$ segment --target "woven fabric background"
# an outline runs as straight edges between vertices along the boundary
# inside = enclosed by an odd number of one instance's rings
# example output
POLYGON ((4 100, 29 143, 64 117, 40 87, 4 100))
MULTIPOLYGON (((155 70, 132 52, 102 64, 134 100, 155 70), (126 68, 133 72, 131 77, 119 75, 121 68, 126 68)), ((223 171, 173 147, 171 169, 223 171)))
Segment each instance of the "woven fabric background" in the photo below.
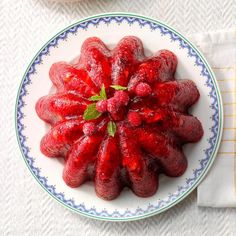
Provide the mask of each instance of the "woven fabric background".
POLYGON ((0 41, 1 45, 0 54, 0 125, 1 129, 0 138, 0 235, 29 235, 33 236, 68 235, 100 235, 107 236, 120 235, 236 235, 236 209, 221 209, 201 208, 197 207, 196 198, 196 192, 192 193, 189 197, 175 207, 164 213, 141 221, 122 223, 101 222, 82 217, 62 207, 42 190, 28 171, 23 161, 16 142, 14 127, 14 107, 17 90, 25 69, 35 53, 54 33, 83 17, 99 13, 111 11, 121 11, 138 13, 159 19, 171 25, 184 34, 189 34, 230 28, 236 25, 236 0, 221 1, 223 0, 210 1, 199 0, 195 1, 185 0, 181 1, 167 0, 86 0, 76 3, 57 3, 44 0, 0 0, 0 41))

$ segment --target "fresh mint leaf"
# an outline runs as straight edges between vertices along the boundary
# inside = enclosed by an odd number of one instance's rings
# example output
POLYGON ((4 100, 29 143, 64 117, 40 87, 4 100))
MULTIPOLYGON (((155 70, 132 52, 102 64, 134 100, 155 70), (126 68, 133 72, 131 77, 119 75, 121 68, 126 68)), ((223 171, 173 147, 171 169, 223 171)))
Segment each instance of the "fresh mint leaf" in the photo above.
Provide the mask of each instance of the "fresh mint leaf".
POLYGON ((90 97, 89 100, 92 101, 98 101, 102 100, 100 96, 101 95, 94 95, 90 97))
POLYGON ((86 120, 91 120, 96 119, 102 115, 102 113, 98 112, 96 109, 96 103, 94 103, 89 105, 88 105, 85 111, 84 110, 83 118, 86 120))
POLYGON ((99 94, 94 95, 89 98, 88 100, 93 101, 98 101, 107 99, 105 88, 104 84, 103 84, 101 89, 99 93, 99 94))
POLYGON ((109 87, 111 87, 116 90, 127 90, 127 87, 122 86, 118 85, 112 85, 109 87))
POLYGON ((103 84, 99 94, 101 98, 101 100, 107 99, 106 92, 104 84, 103 84))
POLYGON ((107 128, 108 132, 110 136, 114 137, 116 132, 116 123, 112 121, 109 121, 107 128))

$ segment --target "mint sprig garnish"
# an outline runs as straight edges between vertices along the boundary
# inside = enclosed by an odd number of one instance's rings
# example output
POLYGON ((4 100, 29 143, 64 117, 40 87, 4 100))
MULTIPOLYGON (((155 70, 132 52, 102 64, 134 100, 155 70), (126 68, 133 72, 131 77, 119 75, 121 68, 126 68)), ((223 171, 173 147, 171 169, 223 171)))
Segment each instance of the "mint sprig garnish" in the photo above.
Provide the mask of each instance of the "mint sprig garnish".
POLYGON ((99 94, 94 95, 89 98, 90 101, 98 101, 107 99, 106 91, 105 88, 104 84, 103 84, 99 93, 99 94))
POLYGON ((102 113, 98 112, 96 109, 96 103, 94 103, 89 105, 88 105, 85 111, 84 110, 83 118, 86 120, 91 120, 96 119, 102 115, 102 113))
MULTIPOLYGON (((93 104, 88 105, 85 111, 84 110, 83 118, 86 120, 91 120, 96 119, 102 115, 102 113, 97 111, 96 108, 96 103, 91 103, 93 104)), ((98 101, 107 99, 106 91, 105 88, 104 84, 103 84, 99 93, 99 94, 94 95, 89 98, 90 101, 98 101)))
POLYGON ((116 123, 112 121, 109 121, 107 128, 108 134, 113 137, 115 136, 116 130, 116 123))
POLYGON ((110 87, 116 90, 126 90, 129 88, 119 85, 111 85, 110 87))

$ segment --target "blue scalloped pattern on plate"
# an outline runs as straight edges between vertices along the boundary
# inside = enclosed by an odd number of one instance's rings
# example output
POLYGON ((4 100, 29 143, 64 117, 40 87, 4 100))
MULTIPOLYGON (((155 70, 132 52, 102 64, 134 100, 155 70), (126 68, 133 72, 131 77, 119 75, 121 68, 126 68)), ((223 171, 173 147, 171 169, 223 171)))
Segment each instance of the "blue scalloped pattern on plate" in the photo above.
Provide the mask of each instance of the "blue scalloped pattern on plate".
POLYGON ((124 218, 135 217, 151 213, 167 206, 175 201, 182 196, 182 194, 189 190, 204 170, 210 160, 213 151, 216 143, 217 136, 219 129, 219 106, 216 91, 210 73, 196 51, 183 39, 160 23, 154 22, 134 16, 98 16, 97 18, 84 21, 73 26, 58 35, 49 42, 41 51, 35 59, 28 70, 23 80, 22 86, 19 93, 19 98, 17 104, 17 126, 19 139, 22 151, 26 160, 34 175, 47 190, 49 192, 60 201, 69 207, 91 216, 115 218, 124 218), (78 204, 72 199, 67 199, 64 193, 57 192, 56 187, 52 185, 48 182, 47 177, 41 175, 40 169, 36 167, 34 159, 30 154, 30 150, 26 143, 26 138, 22 132, 25 128, 23 122, 24 115, 21 109, 25 106, 24 97, 27 96, 27 87, 31 82, 31 77, 37 70, 37 66, 41 64, 43 60, 49 53, 51 48, 57 47, 59 43, 67 38, 69 34, 76 34, 79 28, 85 30, 91 25, 98 25, 102 22, 109 24, 113 22, 118 24, 126 22, 131 26, 136 22, 141 27, 148 27, 153 31, 159 30, 161 34, 169 37, 171 41, 177 41, 180 48, 187 50, 188 57, 194 57, 196 66, 200 67, 201 73, 206 79, 206 86, 209 87, 210 91, 209 95, 212 99, 211 107, 214 112, 212 118, 214 126, 210 129, 212 134, 208 141, 209 146, 205 151, 205 157, 200 160, 199 167, 193 171, 193 177, 186 179, 186 184, 183 186, 179 186, 177 192, 168 196, 166 200, 158 200, 156 205, 149 204, 146 209, 138 208, 134 211, 127 210, 122 213, 117 210, 109 213, 105 208, 101 211, 97 211, 95 207, 89 209, 82 203, 78 204))

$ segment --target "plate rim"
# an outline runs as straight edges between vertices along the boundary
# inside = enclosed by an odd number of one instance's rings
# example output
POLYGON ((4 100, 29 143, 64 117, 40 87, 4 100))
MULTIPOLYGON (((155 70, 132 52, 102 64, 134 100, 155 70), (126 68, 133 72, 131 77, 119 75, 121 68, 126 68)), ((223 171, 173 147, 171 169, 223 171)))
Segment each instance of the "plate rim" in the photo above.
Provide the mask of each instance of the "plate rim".
POLYGON ((99 220, 112 221, 116 222, 125 221, 129 221, 140 220, 154 215, 159 214, 169 209, 174 206, 180 202, 190 194, 199 184, 203 179, 208 172, 214 161, 218 151, 221 141, 223 131, 224 117, 223 105, 222 98, 218 83, 215 75, 206 59, 199 49, 187 38, 174 28, 163 22, 154 18, 145 16, 140 14, 123 12, 111 12, 107 13, 96 14, 79 20, 74 23, 69 25, 61 30, 57 33, 52 36, 37 52, 28 65, 18 87, 15 105, 15 112, 14 119, 16 136, 18 145, 21 152, 21 155, 28 169, 34 178, 39 184, 43 190, 47 192, 50 196, 63 206, 80 215, 99 220), (20 94, 21 89, 26 76, 35 60, 46 46, 54 39, 62 33, 71 28, 86 21, 98 18, 105 17, 110 17, 112 16, 117 17, 122 16, 129 17, 134 17, 156 23, 163 26, 177 35, 184 40, 197 52, 199 57, 200 57, 210 73, 215 89, 219 107, 218 106, 219 118, 219 130, 217 134, 217 139, 215 147, 206 166, 200 175, 191 187, 186 191, 178 198, 165 207, 153 211, 142 215, 127 217, 113 218, 94 215, 90 214, 74 208, 66 204, 51 193, 39 180, 32 170, 24 155, 19 137, 19 133, 17 125, 17 113, 18 105, 20 94))

